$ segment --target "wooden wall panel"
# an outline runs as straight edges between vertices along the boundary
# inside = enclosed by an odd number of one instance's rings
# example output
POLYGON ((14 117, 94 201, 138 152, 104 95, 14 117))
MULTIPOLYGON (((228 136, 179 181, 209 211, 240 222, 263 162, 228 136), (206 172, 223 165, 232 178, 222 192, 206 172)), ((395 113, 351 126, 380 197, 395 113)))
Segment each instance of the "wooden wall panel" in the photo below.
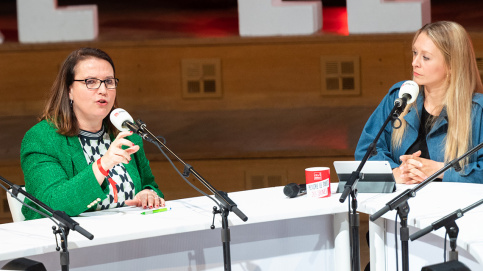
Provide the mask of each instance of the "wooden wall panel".
POLYGON ((71 50, 83 46, 99 47, 109 53, 115 61, 117 76, 121 79, 117 94, 122 105, 133 110, 219 110, 341 105, 353 105, 362 102, 375 104, 392 84, 400 80, 408 79, 410 75, 410 65, 405 58, 410 49, 411 35, 374 36, 293 38, 225 39, 190 42, 185 40, 166 42, 126 43, 85 43, 63 45, 59 44, 31 46, 18 45, 0 49, 0 94, 3 98, 0 110, 0 116, 15 115, 32 115, 37 114, 52 83, 61 62, 71 50), (320 57, 327 55, 353 55, 360 56, 361 63, 362 93, 361 97, 324 97, 320 95, 320 57), (220 58, 222 66, 223 99, 186 100, 181 98, 181 60, 185 58, 220 58))
MULTIPOLYGON (((251 175, 280 175, 282 184, 304 182, 304 168, 314 166, 330 166, 336 160, 351 160, 362 126, 392 84, 411 77, 411 46, 412 34, 402 35, 313 36, 307 37, 190 39, 137 42, 103 42, 30 45, 0 44, 0 123, 3 129, 0 135, 0 174, 15 183, 23 184, 23 177, 19 163, 20 140, 43 108, 47 94, 61 63, 72 50, 84 46, 99 47, 110 54, 116 65, 116 75, 120 80, 118 98, 122 107, 151 124, 152 132, 166 136, 169 147, 189 163, 218 189, 229 192, 252 188, 247 182, 251 175), (355 55, 360 57, 361 73, 361 95, 346 97, 325 97, 320 94, 320 57, 328 55, 355 55), (217 58, 221 60, 223 97, 210 99, 183 99, 181 87, 181 59, 217 58)), ((158 182, 169 200, 199 195, 185 184, 153 146, 146 146, 147 154, 158 182)), ((476 52, 483 52, 483 34, 472 34, 476 52)), ((0 221, 9 221, 9 215, 2 209, 0 213, 0 221)), ((0 191, 0 209, 6 196, 0 191)), ((331 175, 332 181, 338 181, 332 167, 331 175)))

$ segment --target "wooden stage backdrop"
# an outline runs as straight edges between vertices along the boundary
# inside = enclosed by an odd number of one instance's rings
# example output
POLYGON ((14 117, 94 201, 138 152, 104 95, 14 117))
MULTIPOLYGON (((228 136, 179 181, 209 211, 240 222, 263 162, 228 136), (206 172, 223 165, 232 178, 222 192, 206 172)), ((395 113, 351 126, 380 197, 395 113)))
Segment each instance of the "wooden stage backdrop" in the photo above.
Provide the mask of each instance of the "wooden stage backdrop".
MULTIPOLYGON (((0 136, 0 175, 18 184, 24 183, 19 163, 20 142, 25 132, 36 122, 50 88, 63 59, 73 50, 84 46, 99 47, 110 54, 116 65, 116 75, 120 80, 118 91, 119 104, 136 119, 142 119, 154 134, 164 136, 168 146, 219 190, 232 191, 304 182, 304 167, 331 166, 331 182, 338 181, 332 166, 333 160, 352 160, 355 147, 364 123, 391 86, 398 81, 411 79, 411 48, 412 34, 360 35, 347 36, 321 35, 294 37, 256 38, 226 37, 222 38, 95 42, 52 44, 27 44, 7 43, 0 45, 0 122, 2 129, 0 136)), ((168 200, 198 195, 196 191, 184 183, 154 146, 146 145, 147 154, 158 182, 168 200)), ((479 62, 483 64, 483 34, 471 33, 479 62)), ((11 220, 4 193, 0 193, 0 221, 6 222, 11 220)), ((189 177, 198 186, 198 182, 189 177)))

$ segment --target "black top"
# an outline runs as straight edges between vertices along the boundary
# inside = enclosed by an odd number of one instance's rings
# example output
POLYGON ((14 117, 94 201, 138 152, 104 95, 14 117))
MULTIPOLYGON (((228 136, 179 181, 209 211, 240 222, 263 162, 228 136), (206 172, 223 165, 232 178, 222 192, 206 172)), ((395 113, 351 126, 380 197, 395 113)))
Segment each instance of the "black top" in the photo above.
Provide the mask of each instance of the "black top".
MULTIPOLYGON (((405 154, 409 155, 421 150, 420 158, 430 159, 429 151, 428 150, 426 138, 431 129, 434 123, 433 119, 434 121, 435 116, 430 115, 423 106, 422 114, 421 117, 419 130, 418 137, 405 154)), ((433 181, 442 181, 442 179, 438 178, 433 181)))
POLYGON ((419 150, 421 150, 421 156, 419 157, 423 158, 430 159, 426 138, 432 127, 433 121, 432 122, 433 117, 429 114, 423 106, 422 114, 421 116, 418 137, 416 140, 410 147, 405 154, 408 155, 408 154, 412 154, 418 151, 419 150))

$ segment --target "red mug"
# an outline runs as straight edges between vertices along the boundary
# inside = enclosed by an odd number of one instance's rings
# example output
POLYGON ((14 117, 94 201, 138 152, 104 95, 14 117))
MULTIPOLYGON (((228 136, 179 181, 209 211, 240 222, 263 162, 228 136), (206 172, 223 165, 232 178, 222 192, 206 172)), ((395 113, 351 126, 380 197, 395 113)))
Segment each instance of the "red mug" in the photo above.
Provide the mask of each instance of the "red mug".
POLYGON ((322 198, 331 196, 330 181, 330 167, 312 167, 305 169, 306 180, 307 192, 308 197, 315 198, 322 198))

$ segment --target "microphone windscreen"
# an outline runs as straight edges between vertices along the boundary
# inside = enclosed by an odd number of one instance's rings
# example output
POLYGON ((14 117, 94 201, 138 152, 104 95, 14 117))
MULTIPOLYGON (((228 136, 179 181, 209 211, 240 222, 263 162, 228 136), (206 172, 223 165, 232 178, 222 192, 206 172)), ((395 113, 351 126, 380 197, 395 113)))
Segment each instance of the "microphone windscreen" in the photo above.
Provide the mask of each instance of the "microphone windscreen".
POLYGON ((287 197, 292 198, 297 196, 300 190, 299 187, 299 185, 295 183, 288 183, 284 188, 284 193, 287 197))
POLYGON ((399 98, 402 98, 404 94, 409 94, 411 97, 411 99, 407 101, 407 104, 409 104, 413 103, 416 99, 419 93, 419 85, 415 82, 411 80, 407 80, 409 81, 405 81, 401 86, 399 92, 399 98))
POLYGON ((122 124, 126 121, 130 121, 128 122, 134 123, 134 121, 130 114, 128 112, 121 108, 116 108, 111 112, 110 116, 110 120, 113 125, 120 131, 122 132, 126 131, 130 131, 128 127, 122 124))

